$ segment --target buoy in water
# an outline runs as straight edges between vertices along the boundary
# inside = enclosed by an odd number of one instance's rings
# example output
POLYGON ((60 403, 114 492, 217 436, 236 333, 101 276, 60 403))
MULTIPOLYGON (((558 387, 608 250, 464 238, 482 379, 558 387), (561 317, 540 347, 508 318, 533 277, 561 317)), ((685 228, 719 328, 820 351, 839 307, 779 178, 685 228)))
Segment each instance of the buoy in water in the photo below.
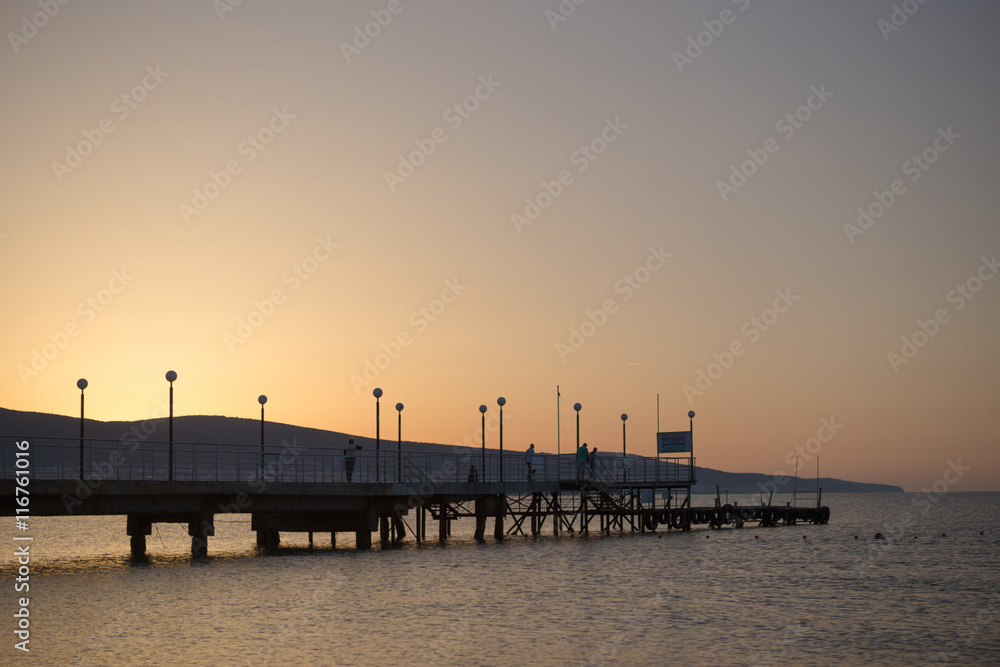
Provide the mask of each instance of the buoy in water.
POLYGON ((884 539, 884 537, 882 533, 879 532, 875 534, 874 539, 884 539))
POLYGON ((981 535, 984 535, 984 531, 979 531, 980 536, 981 535))
POLYGON ((942 532, 941 537, 946 537, 946 535, 947 534, 943 533, 942 532))
POLYGON ((854 539, 858 540, 856 539, 859 539, 858 535, 856 535, 855 534, 854 539))
POLYGON ((754 535, 754 539, 759 539, 759 536, 758 535, 754 535))
POLYGON ((807 537, 808 536, 804 535, 803 534, 802 539, 806 539, 807 537))

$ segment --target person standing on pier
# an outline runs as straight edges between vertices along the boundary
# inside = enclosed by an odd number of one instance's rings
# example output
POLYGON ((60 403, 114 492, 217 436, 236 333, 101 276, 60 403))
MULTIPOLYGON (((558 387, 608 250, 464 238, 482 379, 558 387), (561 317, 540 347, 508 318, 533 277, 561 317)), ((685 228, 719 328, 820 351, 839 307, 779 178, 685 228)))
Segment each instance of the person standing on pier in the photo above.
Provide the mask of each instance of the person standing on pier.
POLYGON ((583 443, 577 450, 576 458, 577 468, 577 481, 582 482, 587 468, 589 456, 588 447, 587 443, 583 443))
POLYGON ((356 462, 357 451, 363 448, 359 445, 355 445, 354 437, 350 437, 348 443, 349 447, 344 450, 344 460, 346 476, 346 481, 351 482, 356 462))
POLYGON ((532 466, 535 453, 534 445, 533 442, 525 453, 525 461, 527 468, 527 477, 528 481, 532 481, 534 471, 532 466))
POLYGON ((589 456, 590 478, 591 480, 595 479, 595 469, 597 457, 597 447, 595 446, 591 452, 589 456))

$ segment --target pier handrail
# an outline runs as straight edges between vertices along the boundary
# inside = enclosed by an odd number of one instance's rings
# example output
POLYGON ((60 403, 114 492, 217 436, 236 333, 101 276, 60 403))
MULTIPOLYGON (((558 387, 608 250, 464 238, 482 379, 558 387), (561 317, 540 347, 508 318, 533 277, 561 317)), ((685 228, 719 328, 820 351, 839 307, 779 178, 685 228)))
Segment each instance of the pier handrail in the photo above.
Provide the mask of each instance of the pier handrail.
MULTIPOLYGON (((214 481, 347 482, 347 464, 342 447, 327 445, 318 446, 294 441, 259 444, 237 443, 173 442, 173 479, 177 481, 214 481)), ((170 442, 128 437, 120 440, 93 438, 83 439, 84 467, 81 476, 80 438, 0 435, 0 479, 14 479, 15 442, 28 440, 32 462, 32 478, 50 480, 166 481, 170 479, 170 442)), ((484 456, 478 448, 457 449, 450 453, 399 452, 393 448, 376 452, 370 449, 360 451, 353 457, 352 482, 466 483, 472 467, 478 482, 500 482, 502 465, 504 482, 528 482, 528 472, 523 453, 488 451, 484 456)), ((689 479, 690 458, 659 459, 635 457, 625 480, 623 459, 606 454, 596 457, 594 468, 603 488, 612 491, 624 486, 655 483, 684 485, 689 479)), ((532 476, 532 482, 574 482, 576 478, 575 454, 539 454, 534 455, 541 465, 532 476)))

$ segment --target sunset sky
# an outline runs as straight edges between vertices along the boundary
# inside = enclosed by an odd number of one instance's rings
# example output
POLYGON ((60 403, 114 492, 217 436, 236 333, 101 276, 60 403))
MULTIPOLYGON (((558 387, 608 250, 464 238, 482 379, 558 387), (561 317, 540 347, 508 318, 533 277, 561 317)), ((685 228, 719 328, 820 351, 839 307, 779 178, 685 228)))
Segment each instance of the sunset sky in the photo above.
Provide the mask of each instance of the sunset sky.
POLYGON ((1000 490, 998 215, 1000 8, 995 2, 829 2, 483 1, 71 2, 15 0, 3 3, 0 264, 6 289, 0 368, 0 407, 74 415, 80 406, 76 380, 87 378, 87 416, 108 421, 156 416, 167 394, 166 370, 177 371, 175 413, 256 417, 265 393, 268 420, 374 436, 374 386, 383 388, 383 415, 403 401, 403 439, 453 444, 480 433, 479 405, 504 397, 504 448, 556 452, 556 386, 561 387, 561 451, 575 444, 573 403, 582 402, 581 437, 604 451, 621 451, 621 413, 627 413, 629 451, 654 455, 658 393, 661 430, 683 430, 693 408, 697 463, 734 472, 791 473, 798 447, 803 474, 813 475, 818 451, 822 475, 928 489, 957 461, 967 469, 951 491, 1000 490))

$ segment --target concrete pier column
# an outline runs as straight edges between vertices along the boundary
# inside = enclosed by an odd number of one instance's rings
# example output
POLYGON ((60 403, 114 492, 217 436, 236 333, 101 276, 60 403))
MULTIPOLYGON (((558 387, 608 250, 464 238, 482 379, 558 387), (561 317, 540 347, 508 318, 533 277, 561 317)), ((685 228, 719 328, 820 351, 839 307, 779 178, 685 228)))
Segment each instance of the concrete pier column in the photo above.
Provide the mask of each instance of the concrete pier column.
POLYGON ((331 532, 331 548, 336 548, 336 532, 331 532))
POLYGON ((405 525, 401 515, 397 512, 392 516, 393 532, 393 542, 401 542, 405 537, 405 525))
POLYGON ((370 549, 372 545, 372 536, 371 531, 365 530, 356 531, 356 549, 370 549))
POLYGON ((280 535, 279 531, 270 529, 258 529, 256 532, 256 541, 258 547, 271 548, 277 548, 280 544, 280 535))
POLYGON ((133 557, 140 558, 145 557, 146 547, 146 535, 151 534, 152 523, 150 520, 138 515, 127 515, 127 533, 130 537, 130 543, 131 553, 133 557))
POLYGON ((554 491, 552 495, 553 517, 553 535, 557 536, 559 535, 561 519, 562 517, 561 508, 559 504, 559 493, 554 491))
POLYGON ((390 539, 390 528, 389 517, 384 515, 379 518, 380 540, 382 546, 388 546, 390 539))
POLYGON ((192 556, 198 558, 207 556, 208 537, 214 536, 214 514, 199 514, 194 516, 188 525, 189 536, 192 538, 191 549, 192 556))
POLYGON ((309 548, 312 549, 313 547, 313 533, 311 530, 308 534, 308 538, 309 548))
POLYGON ((141 558, 145 557, 146 547, 146 535, 132 535, 130 538, 130 545, 131 555, 135 558, 141 558))

